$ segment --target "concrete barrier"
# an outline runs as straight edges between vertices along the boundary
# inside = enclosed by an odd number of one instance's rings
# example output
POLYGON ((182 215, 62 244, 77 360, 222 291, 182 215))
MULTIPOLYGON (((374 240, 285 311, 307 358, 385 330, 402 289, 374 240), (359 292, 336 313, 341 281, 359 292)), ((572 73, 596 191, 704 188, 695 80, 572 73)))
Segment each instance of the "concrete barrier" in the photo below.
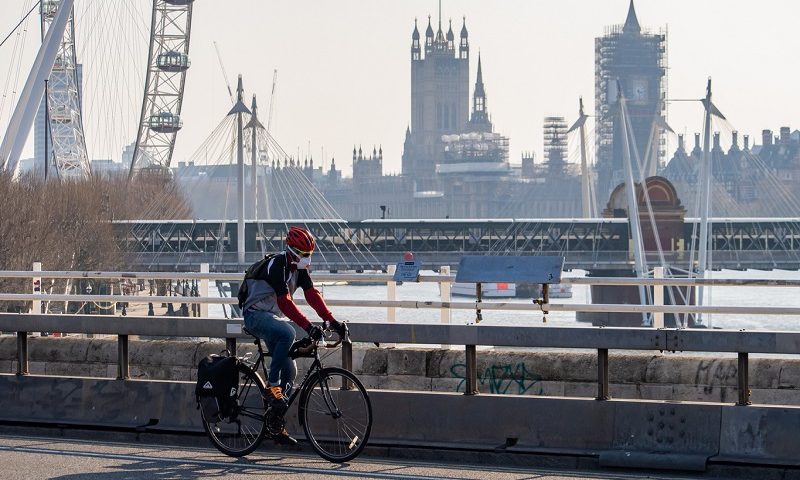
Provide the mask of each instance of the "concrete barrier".
MULTIPOLYGON (((694 354, 612 352, 610 358, 610 392, 613 398, 648 400, 673 400, 733 403, 737 400, 737 364, 734 355, 703 356, 694 354)), ((597 394, 597 355, 592 351, 536 351, 480 350, 478 354, 478 384, 480 393, 546 396, 593 397, 597 394)), ((354 369, 368 388, 377 389, 451 392, 464 392, 465 357, 462 350, 404 348, 382 349, 357 346, 354 350, 354 369)), ((34 374, 65 376, 116 377, 117 348, 115 339, 29 337, 30 372, 34 374)), ((195 377, 197 364, 203 356, 225 349, 223 341, 143 340, 130 342, 130 370, 133 379, 192 381, 195 377)), ((751 401, 756 404, 800 405, 800 360, 790 358, 750 358, 751 401)), ((0 373, 14 373, 16 366, 16 339, 12 336, 0 337, 0 373)), ((239 342, 239 355, 256 350, 251 343, 239 342)), ((325 359, 326 364, 339 365, 341 356, 334 354, 325 359)))
MULTIPOLYGON (((795 441, 800 421, 800 408, 753 406, 744 407, 714 403, 630 401, 497 395, 468 396, 455 393, 380 391, 370 391, 375 419, 370 444, 374 446, 411 445, 421 447, 441 447, 512 453, 554 453, 598 457, 601 464, 618 466, 702 470, 708 461, 796 466, 800 464, 800 442, 795 441)), ((22 376, 2 374, 0 378, 0 421, 31 422, 65 425, 89 425, 146 430, 198 432, 202 430, 193 395, 194 383, 60 377, 22 376)), ((293 407, 290 411, 290 430, 301 436, 293 407)))

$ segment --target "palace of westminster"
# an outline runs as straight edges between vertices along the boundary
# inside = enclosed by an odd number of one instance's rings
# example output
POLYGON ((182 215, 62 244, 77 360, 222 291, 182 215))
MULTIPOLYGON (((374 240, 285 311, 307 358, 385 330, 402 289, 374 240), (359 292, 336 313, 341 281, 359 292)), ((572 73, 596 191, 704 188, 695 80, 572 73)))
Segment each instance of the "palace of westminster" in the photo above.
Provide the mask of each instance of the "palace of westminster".
MULTIPOLYGON (((641 29, 632 0, 624 24, 606 27, 604 35, 595 39, 595 84, 594 137, 585 140, 594 143, 595 159, 586 171, 567 158, 567 137, 571 129, 563 117, 545 117, 543 162, 535 162, 533 154, 523 154, 520 163, 509 162, 509 139, 492 128, 479 54, 477 76, 470 96, 469 64, 472 52, 465 19, 456 37, 451 23, 444 33, 440 22, 435 33, 429 18, 423 37, 415 23, 411 39, 411 119, 405 133, 401 175, 383 175, 383 150, 362 151, 358 146, 352 151, 352 178, 343 178, 335 163, 315 167, 313 159, 272 168, 272 182, 280 182, 282 177, 301 173, 311 181, 343 219, 354 220, 373 218, 553 218, 598 217, 605 209, 612 191, 626 178, 618 105, 619 87, 625 94, 631 144, 642 158, 633 178, 661 176, 671 181, 685 209, 695 205, 703 154, 699 133, 691 140, 678 135, 678 148, 669 159, 665 149, 668 126, 666 122, 666 33, 641 29), (583 202, 589 183, 593 202, 583 202)), ((715 132, 711 152, 714 179, 712 193, 714 217, 783 216, 774 206, 794 204, 794 186, 800 178, 800 133, 783 126, 775 137, 771 130, 763 130, 760 146, 745 135, 741 144, 735 131, 731 147, 724 150, 715 132)), ((301 212, 273 210, 284 218, 304 218, 301 212)))

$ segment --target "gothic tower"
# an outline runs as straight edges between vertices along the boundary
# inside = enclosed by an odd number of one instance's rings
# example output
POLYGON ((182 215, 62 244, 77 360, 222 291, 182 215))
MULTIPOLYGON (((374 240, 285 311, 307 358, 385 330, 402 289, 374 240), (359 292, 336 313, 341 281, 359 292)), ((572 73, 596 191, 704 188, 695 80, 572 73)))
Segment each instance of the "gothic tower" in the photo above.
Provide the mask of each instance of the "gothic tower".
POLYGON ((491 132, 493 128, 488 114, 487 107, 486 93, 483 81, 481 59, 479 52, 478 60, 477 77, 473 93, 473 105, 471 118, 469 124, 469 130, 472 132, 491 132))
POLYGON ((425 37, 424 45, 420 45, 420 36, 416 24, 412 35, 411 58, 411 108, 410 141, 411 151, 405 150, 402 173, 416 178, 430 176, 434 173, 436 164, 441 162, 442 154, 442 135, 462 132, 469 119, 469 51, 468 34, 464 20, 460 36, 460 43, 456 45, 451 23, 446 34, 442 31, 441 18, 435 35, 429 17, 425 37))
MULTIPOLYGON (((608 27, 604 36, 595 39, 595 87, 597 172, 598 176, 597 192, 599 200, 604 203, 614 188, 625 179, 624 155, 621 136, 623 131, 618 118, 618 96, 621 92, 626 99, 633 135, 631 148, 635 147, 642 163, 662 167, 665 156, 663 127, 666 110, 666 33, 653 34, 642 30, 635 11, 633 0, 631 0, 625 24, 608 27), (622 90, 618 92, 617 81, 622 90)), ((639 171, 634 169, 634 178, 638 179, 639 171)), ((635 164, 635 158, 632 152, 631 157, 635 164)))

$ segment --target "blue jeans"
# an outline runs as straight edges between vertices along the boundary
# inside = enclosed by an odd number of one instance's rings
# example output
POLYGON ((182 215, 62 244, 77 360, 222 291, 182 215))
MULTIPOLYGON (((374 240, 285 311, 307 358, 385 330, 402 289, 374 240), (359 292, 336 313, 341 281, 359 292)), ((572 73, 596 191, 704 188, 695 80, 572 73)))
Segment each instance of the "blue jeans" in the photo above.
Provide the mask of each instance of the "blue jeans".
POLYGON ((288 396, 297 373, 296 364, 287 354, 295 339, 295 331, 290 321, 281 319, 266 311, 247 309, 244 313, 244 324, 248 330, 266 342, 268 349, 273 355, 268 374, 268 385, 280 385, 283 389, 284 394, 288 396))

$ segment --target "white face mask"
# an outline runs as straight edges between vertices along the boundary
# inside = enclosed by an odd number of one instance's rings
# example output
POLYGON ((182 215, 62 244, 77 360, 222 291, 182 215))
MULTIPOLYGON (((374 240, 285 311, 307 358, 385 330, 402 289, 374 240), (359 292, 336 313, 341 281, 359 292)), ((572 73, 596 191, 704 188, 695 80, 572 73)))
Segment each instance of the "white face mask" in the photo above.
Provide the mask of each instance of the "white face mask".
POLYGON ((311 265, 311 261, 310 257, 301 257, 297 263, 296 264, 298 269, 308 269, 311 265))

